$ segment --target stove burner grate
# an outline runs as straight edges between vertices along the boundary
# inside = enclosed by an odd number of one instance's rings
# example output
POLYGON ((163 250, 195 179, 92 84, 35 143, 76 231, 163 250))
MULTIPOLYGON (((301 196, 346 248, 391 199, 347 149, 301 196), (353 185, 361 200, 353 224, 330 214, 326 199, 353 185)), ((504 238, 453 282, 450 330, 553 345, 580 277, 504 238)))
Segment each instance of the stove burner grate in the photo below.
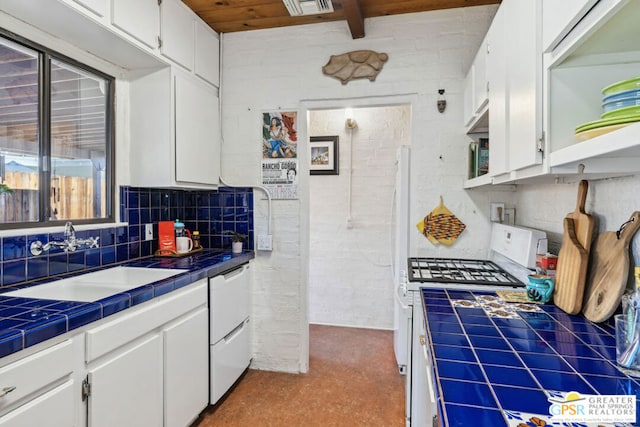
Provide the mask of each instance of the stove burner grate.
POLYGON ((462 283, 469 284, 498 286, 521 287, 525 285, 493 262, 486 260, 458 259, 444 258, 415 258, 409 258, 409 281, 414 282, 462 283))

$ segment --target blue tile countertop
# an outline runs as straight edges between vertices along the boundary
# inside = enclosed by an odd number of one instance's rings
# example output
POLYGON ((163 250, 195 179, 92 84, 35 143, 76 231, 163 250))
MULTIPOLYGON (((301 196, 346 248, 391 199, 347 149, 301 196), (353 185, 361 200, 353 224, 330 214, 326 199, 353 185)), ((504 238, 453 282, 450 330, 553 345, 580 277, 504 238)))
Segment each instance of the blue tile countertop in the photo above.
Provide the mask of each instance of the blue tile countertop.
POLYGON ((629 377, 616 367, 615 352, 615 330, 607 324, 594 324, 582 317, 569 315, 553 305, 506 303, 494 293, 456 290, 422 289, 422 297, 429 344, 433 362, 440 417, 443 426, 519 426, 558 425, 567 426, 608 425, 623 426, 640 424, 622 423, 561 423, 554 420, 549 411, 553 401, 566 403, 570 397, 567 393, 576 392, 580 395, 620 395, 635 396, 636 414, 640 414, 640 378, 629 377))
MULTIPOLYGON (((212 277, 245 263, 254 257, 252 250, 236 255, 228 251, 216 250, 206 250, 198 254, 181 258, 167 258, 149 257, 122 264, 136 267, 184 269, 188 271, 181 274, 92 302, 80 302, 11 297, 0 294, 0 358, 64 333, 165 294, 207 277, 212 277)), ((57 280, 88 272, 88 270, 76 274, 57 277, 47 281, 57 280)), ((46 282, 40 281, 26 286, 35 286, 46 282)), ((1 289, 7 291, 18 289, 14 287, 1 289)))

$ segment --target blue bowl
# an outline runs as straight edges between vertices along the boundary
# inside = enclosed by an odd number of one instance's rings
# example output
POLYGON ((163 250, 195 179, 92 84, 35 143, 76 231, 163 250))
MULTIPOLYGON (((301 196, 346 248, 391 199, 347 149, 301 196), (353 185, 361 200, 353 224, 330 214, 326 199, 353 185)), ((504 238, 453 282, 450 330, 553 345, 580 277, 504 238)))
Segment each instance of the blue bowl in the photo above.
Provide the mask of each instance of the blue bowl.
POLYGON ((605 113, 617 110, 622 108, 640 106, 640 98, 628 98, 617 101, 607 102, 602 105, 603 111, 605 113))
POLYGON ((603 97, 603 103, 607 103, 625 100, 632 98, 640 98, 640 89, 631 89, 633 90, 628 90, 616 93, 603 97))

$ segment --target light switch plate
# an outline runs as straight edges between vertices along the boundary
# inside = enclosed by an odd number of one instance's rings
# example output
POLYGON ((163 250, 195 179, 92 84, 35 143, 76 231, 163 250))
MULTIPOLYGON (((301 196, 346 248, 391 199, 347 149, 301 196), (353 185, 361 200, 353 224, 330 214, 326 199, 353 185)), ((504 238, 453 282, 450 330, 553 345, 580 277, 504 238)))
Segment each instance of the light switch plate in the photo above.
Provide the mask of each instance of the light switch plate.
POLYGON ((257 242, 257 250, 266 251, 272 251, 272 235, 258 235, 257 242))
POLYGON ((145 224, 145 229, 144 240, 153 240, 153 224, 145 224))

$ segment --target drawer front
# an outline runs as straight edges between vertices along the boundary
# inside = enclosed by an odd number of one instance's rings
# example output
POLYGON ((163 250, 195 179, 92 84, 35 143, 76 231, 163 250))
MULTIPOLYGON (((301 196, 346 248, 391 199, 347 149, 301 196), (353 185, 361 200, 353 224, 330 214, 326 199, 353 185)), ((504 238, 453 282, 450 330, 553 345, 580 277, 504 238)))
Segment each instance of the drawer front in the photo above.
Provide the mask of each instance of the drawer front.
POLYGON ((72 426, 74 422, 74 404, 73 381, 69 380, 50 391, 8 413, 7 415, 0 417, 0 427, 31 426, 72 426))
POLYGON ((247 264, 241 268, 219 276, 212 278, 210 282, 210 297, 211 315, 210 342, 215 343, 228 334, 239 324, 249 316, 250 287, 249 270, 249 266, 247 264))
POLYGON ((71 374, 73 370, 73 363, 72 340, 67 340, 10 364, 0 368, 0 389, 15 387, 15 389, 0 398, 0 414, 25 398, 34 397, 44 391, 50 385, 71 374))
POLYGON ((150 332, 192 310, 200 306, 206 306, 207 300, 207 285, 206 279, 182 289, 150 301, 139 308, 131 308, 117 318, 86 332, 86 362, 90 362, 136 339, 150 332))
POLYGON ((210 404, 214 404, 221 398, 240 376, 249 365, 251 358, 250 348, 249 319, 247 319, 227 336, 212 346, 211 353, 210 373, 211 377, 210 384, 210 404))

